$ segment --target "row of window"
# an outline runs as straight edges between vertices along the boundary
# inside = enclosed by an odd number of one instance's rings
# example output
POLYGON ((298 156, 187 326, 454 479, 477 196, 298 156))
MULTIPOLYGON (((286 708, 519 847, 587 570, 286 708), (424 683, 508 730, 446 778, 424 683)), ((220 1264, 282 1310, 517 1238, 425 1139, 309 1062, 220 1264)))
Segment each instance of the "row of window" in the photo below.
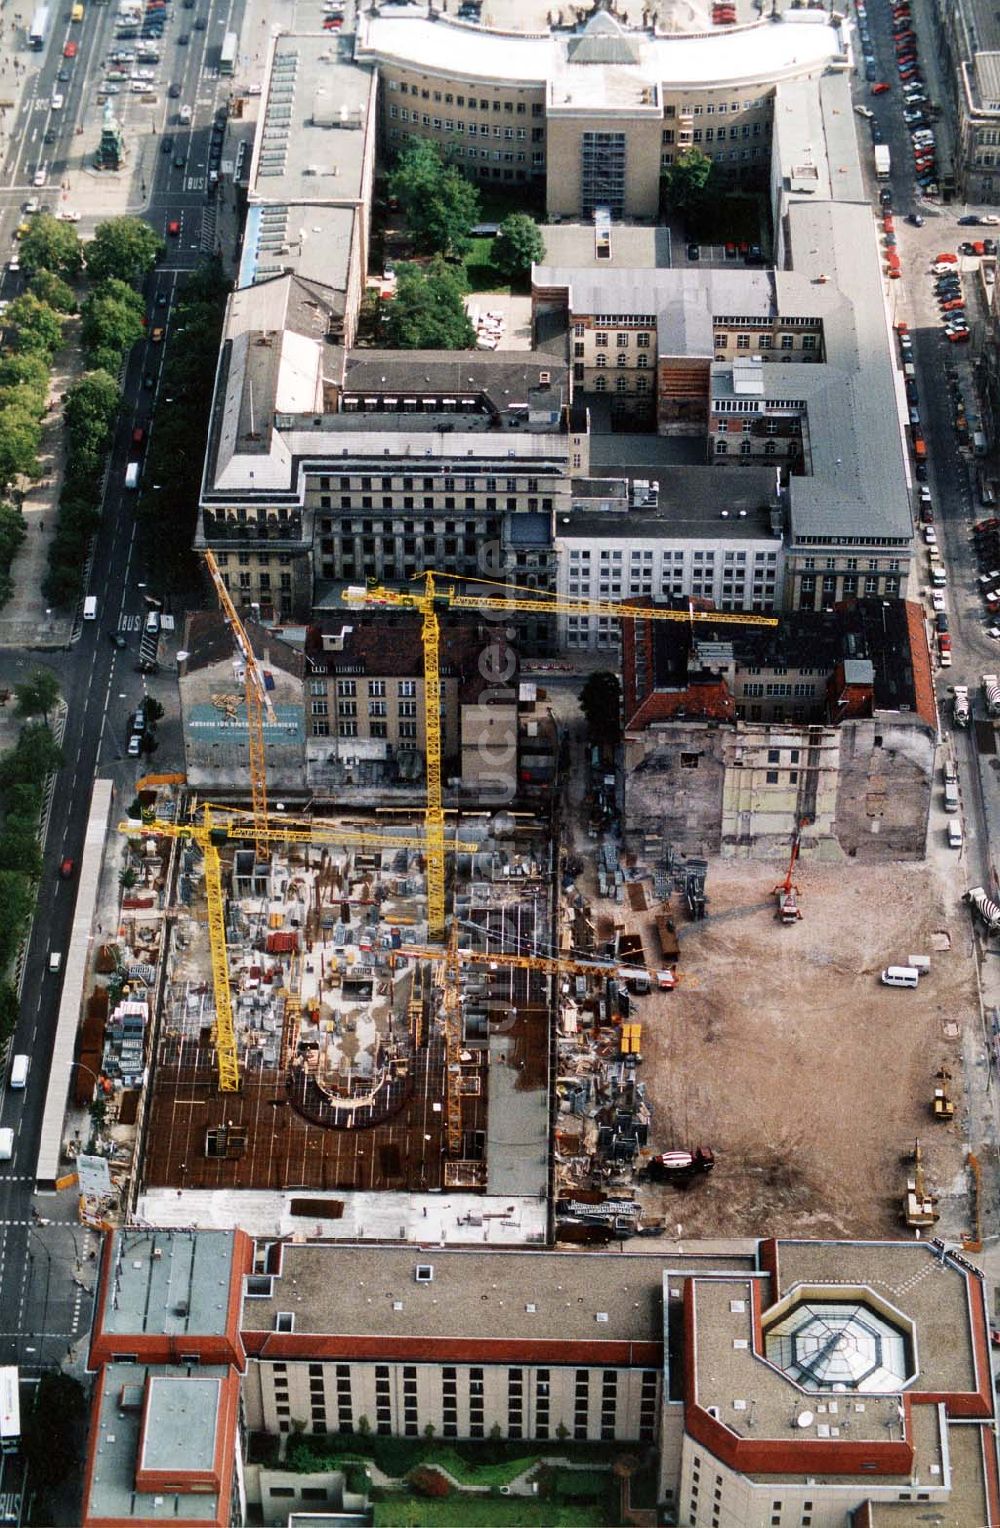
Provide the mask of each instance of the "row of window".
MULTIPOLYGON (((726 162, 748 162, 762 157, 768 153, 767 149, 755 145, 751 148, 712 151, 704 149, 705 156, 720 165, 726 162)), ((661 156, 661 166, 666 167, 672 165, 674 158, 673 154, 665 151, 661 156)), ((683 140, 679 146, 682 151, 691 146, 691 142, 683 140)), ((692 140, 694 135, 689 135, 692 140)))
MULTIPOLYGON (((731 126, 728 130, 728 140, 746 139, 760 136, 762 132, 767 133, 770 125, 756 121, 751 124, 746 122, 740 126, 731 126)), ((695 143, 721 141, 727 140, 727 128, 721 127, 717 130, 713 128, 680 130, 695 143)), ((673 129, 664 129, 662 133, 662 142, 666 145, 673 144, 675 135, 673 129)))
MULTIPOLYGON (((527 140, 529 130, 525 128, 503 127, 498 125, 491 128, 485 124, 481 126, 474 122, 466 123, 415 111, 392 105, 389 110, 390 118, 442 131, 475 137, 492 138, 511 142, 527 140)), ((544 137, 543 128, 530 129, 532 143, 541 143, 544 137)))
MULTIPOLYGON (((655 556, 652 549, 633 549, 630 553, 630 562, 651 562, 655 556)), ((623 562, 624 552, 620 549, 602 549, 599 556, 602 562, 623 562)), ((726 551, 723 559, 725 563, 745 564, 749 555, 744 551, 726 551)), ((591 555, 590 548, 574 549, 569 552, 570 562, 589 562, 591 555)), ((754 563, 776 564, 777 552, 754 551, 754 563)), ((695 563, 703 562, 714 563, 716 552, 699 550, 692 554, 695 563)), ((666 550, 661 553, 663 560, 682 561, 686 554, 681 550, 666 550)))
MULTIPOLYGON (((784 450, 793 455, 798 454, 800 447, 798 442, 794 440, 784 441, 769 439, 764 443, 763 456, 773 456, 784 450)), ((748 456, 754 454, 753 440, 743 439, 740 443, 739 455, 748 456)), ((715 444, 715 455, 722 456, 729 454, 729 442, 724 439, 718 439, 715 444)))
MULTIPOLYGON (((404 81, 388 80, 387 85, 389 92, 412 96, 442 104, 489 112, 491 108, 494 113, 504 112, 509 115, 526 115, 528 103, 494 100, 456 94, 412 86, 404 81)), ((531 115, 536 118, 544 116, 542 103, 531 103, 531 115)))

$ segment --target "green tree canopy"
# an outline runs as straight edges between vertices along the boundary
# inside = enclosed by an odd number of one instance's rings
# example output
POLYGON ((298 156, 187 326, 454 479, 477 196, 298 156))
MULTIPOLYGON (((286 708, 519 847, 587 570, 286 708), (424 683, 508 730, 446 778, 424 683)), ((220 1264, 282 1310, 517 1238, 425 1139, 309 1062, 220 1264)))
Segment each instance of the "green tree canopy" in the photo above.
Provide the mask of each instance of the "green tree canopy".
POLYGON ((49 369, 43 357, 30 353, 9 353, 0 357, 0 393, 7 389, 26 387, 39 396, 43 410, 47 400, 49 381, 49 369))
POLYGON ((122 280, 110 278, 100 284, 82 306, 81 343, 95 368, 115 372, 122 356, 144 335, 142 321, 144 306, 141 297, 122 280))
POLYGON ((50 359, 60 345, 62 336, 62 321, 58 314, 31 293, 25 292, 9 304, 4 322, 13 334, 15 348, 19 351, 46 355, 50 359))
POLYGON ((35 477, 39 474, 38 453, 41 431, 36 415, 21 404, 5 404, 0 400, 0 486, 8 486, 19 476, 35 477))
POLYGON ((698 205, 706 199, 713 170, 713 160, 696 147, 692 147, 679 156, 663 176, 663 185, 667 200, 672 207, 683 209, 698 205))
POLYGON ((18 715, 25 718, 41 716, 47 726, 49 715, 60 696, 60 686, 55 676, 50 670, 39 668, 34 671, 26 681, 15 686, 16 708, 18 715))
POLYGON ((401 153, 389 182, 390 194, 398 199, 406 215, 408 226, 419 248, 426 251, 460 256, 469 249, 469 231, 479 216, 480 200, 478 188, 454 167, 443 160, 435 145, 425 139, 407 146, 401 153))
POLYGON ((455 271, 439 258, 426 271, 407 264, 399 268, 396 296, 388 307, 387 340, 391 347, 412 349, 464 349, 475 344, 475 333, 464 307, 462 283, 455 271))
POLYGON ((110 429, 119 408, 120 395, 117 380, 107 372, 98 370, 87 374, 67 392, 64 407, 64 417, 75 447, 82 448, 87 442, 102 450, 108 441, 110 429))
POLYGON ((141 279, 153 268, 165 248, 164 243, 148 224, 137 218, 122 216, 97 225, 93 239, 85 246, 86 265, 92 280, 100 282, 115 276, 125 282, 141 279))
POLYGON ((60 276, 48 269, 40 268, 30 278, 28 286, 31 293, 54 310, 67 315, 75 312, 77 305, 75 293, 68 283, 60 276))
POLYGON ((32 218, 29 229, 20 244, 20 260, 22 269, 29 275, 44 269, 65 278, 74 278, 83 267, 83 251, 75 226, 47 214, 39 214, 32 218))
POLYGON ((524 213, 514 213, 505 218, 494 241, 491 256, 492 263, 512 281, 522 280, 529 275, 532 264, 544 260, 544 243, 540 229, 534 219, 524 213))
POLYGON ((589 733, 596 742, 617 745, 621 734, 620 711, 621 692, 618 676, 610 671, 594 671, 586 681, 580 694, 580 704, 586 718, 589 733))

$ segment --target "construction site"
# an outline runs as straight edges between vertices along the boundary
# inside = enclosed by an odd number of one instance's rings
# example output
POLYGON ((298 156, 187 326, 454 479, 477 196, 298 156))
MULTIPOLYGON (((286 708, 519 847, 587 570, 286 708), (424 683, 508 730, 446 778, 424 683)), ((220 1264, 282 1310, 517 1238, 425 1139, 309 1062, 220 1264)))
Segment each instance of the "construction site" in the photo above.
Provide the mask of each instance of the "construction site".
MULTIPOLYGON (((651 840, 645 857, 623 852, 604 760, 588 743, 575 689, 551 697, 550 712, 563 740, 562 797, 548 810, 444 811, 438 734, 427 726, 427 809, 414 815, 292 815, 268 806, 264 733, 268 687, 224 588, 218 591, 242 665, 253 800, 248 808, 202 802, 177 780, 140 792, 121 828, 127 846, 118 945, 102 947, 91 1006, 124 1027, 128 1064, 101 1065, 112 1114, 135 1119, 140 1215, 151 1220, 250 1225, 264 1233, 621 1244, 636 1236, 921 1234, 933 1227, 974 1246, 982 1201, 976 1162, 964 1150, 969 1095, 964 1081, 978 1064, 978 1005, 965 911, 932 864, 876 868, 801 856, 796 834, 782 880, 759 862, 709 859, 651 840), (912 992, 887 989, 880 971, 916 961, 912 992), (139 986, 150 996, 139 1020, 129 1010, 139 986), (144 1088, 143 1108, 124 1102, 129 1088, 144 1088)), ((426 673, 436 677, 436 600, 408 595, 422 613, 426 673)), ((432 683, 428 718, 440 711, 432 683)))

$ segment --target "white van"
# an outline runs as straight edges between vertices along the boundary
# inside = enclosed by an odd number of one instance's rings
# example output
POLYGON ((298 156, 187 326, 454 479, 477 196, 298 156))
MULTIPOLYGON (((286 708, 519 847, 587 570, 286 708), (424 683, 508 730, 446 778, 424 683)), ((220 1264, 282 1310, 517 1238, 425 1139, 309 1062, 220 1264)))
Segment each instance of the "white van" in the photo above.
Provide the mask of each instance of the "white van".
POLYGON ((0 1128, 0 1161, 7 1161, 12 1159, 14 1152, 14 1133, 12 1129, 8 1127, 0 1128))
POLYGON ((953 821, 948 824, 948 844, 951 849, 958 850, 962 849, 964 840, 962 826, 958 823, 953 821))
POLYGON ((944 808, 946 812, 953 813, 959 811, 959 796, 957 784, 951 781, 945 783, 944 792, 944 808))
POLYGON ((97 616, 97 600, 95 596, 86 596, 83 608, 83 620, 96 620, 97 616))
POLYGON ((62 952, 51 952, 49 958, 48 969, 51 974, 56 974, 61 970, 62 952))
POLYGON ((51 109, 54 111, 61 110, 64 105, 64 96, 59 92, 53 94, 51 101, 51 109))
POLYGON ((24 1089, 26 1085, 30 1061, 28 1054, 17 1054, 13 1057, 10 1075, 10 1087, 16 1089, 24 1089))
POLYGON ((882 971, 880 980, 886 986, 916 988, 919 982, 919 972, 915 968, 900 966, 890 966, 882 971))

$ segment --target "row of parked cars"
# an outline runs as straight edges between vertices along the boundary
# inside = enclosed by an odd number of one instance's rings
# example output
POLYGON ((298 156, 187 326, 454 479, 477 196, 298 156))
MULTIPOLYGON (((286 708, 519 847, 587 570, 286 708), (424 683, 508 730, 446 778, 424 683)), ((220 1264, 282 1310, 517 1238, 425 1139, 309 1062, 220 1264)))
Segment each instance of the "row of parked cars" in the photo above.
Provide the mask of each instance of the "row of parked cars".
POLYGON ((970 336, 957 253, 945 252, 938 255, 933 263, 934 289, 945 337, 950 343, 969 343, 970 336))
POLYGON ((911 138, 916 182, 925 196, 934 197, 938 192, 935 134, 931 126, 931 105, 919 61, 918 43, 909 0, 896 0, 892 7, 892 26, 897 67, 902 95, 902 114, 911 138))

